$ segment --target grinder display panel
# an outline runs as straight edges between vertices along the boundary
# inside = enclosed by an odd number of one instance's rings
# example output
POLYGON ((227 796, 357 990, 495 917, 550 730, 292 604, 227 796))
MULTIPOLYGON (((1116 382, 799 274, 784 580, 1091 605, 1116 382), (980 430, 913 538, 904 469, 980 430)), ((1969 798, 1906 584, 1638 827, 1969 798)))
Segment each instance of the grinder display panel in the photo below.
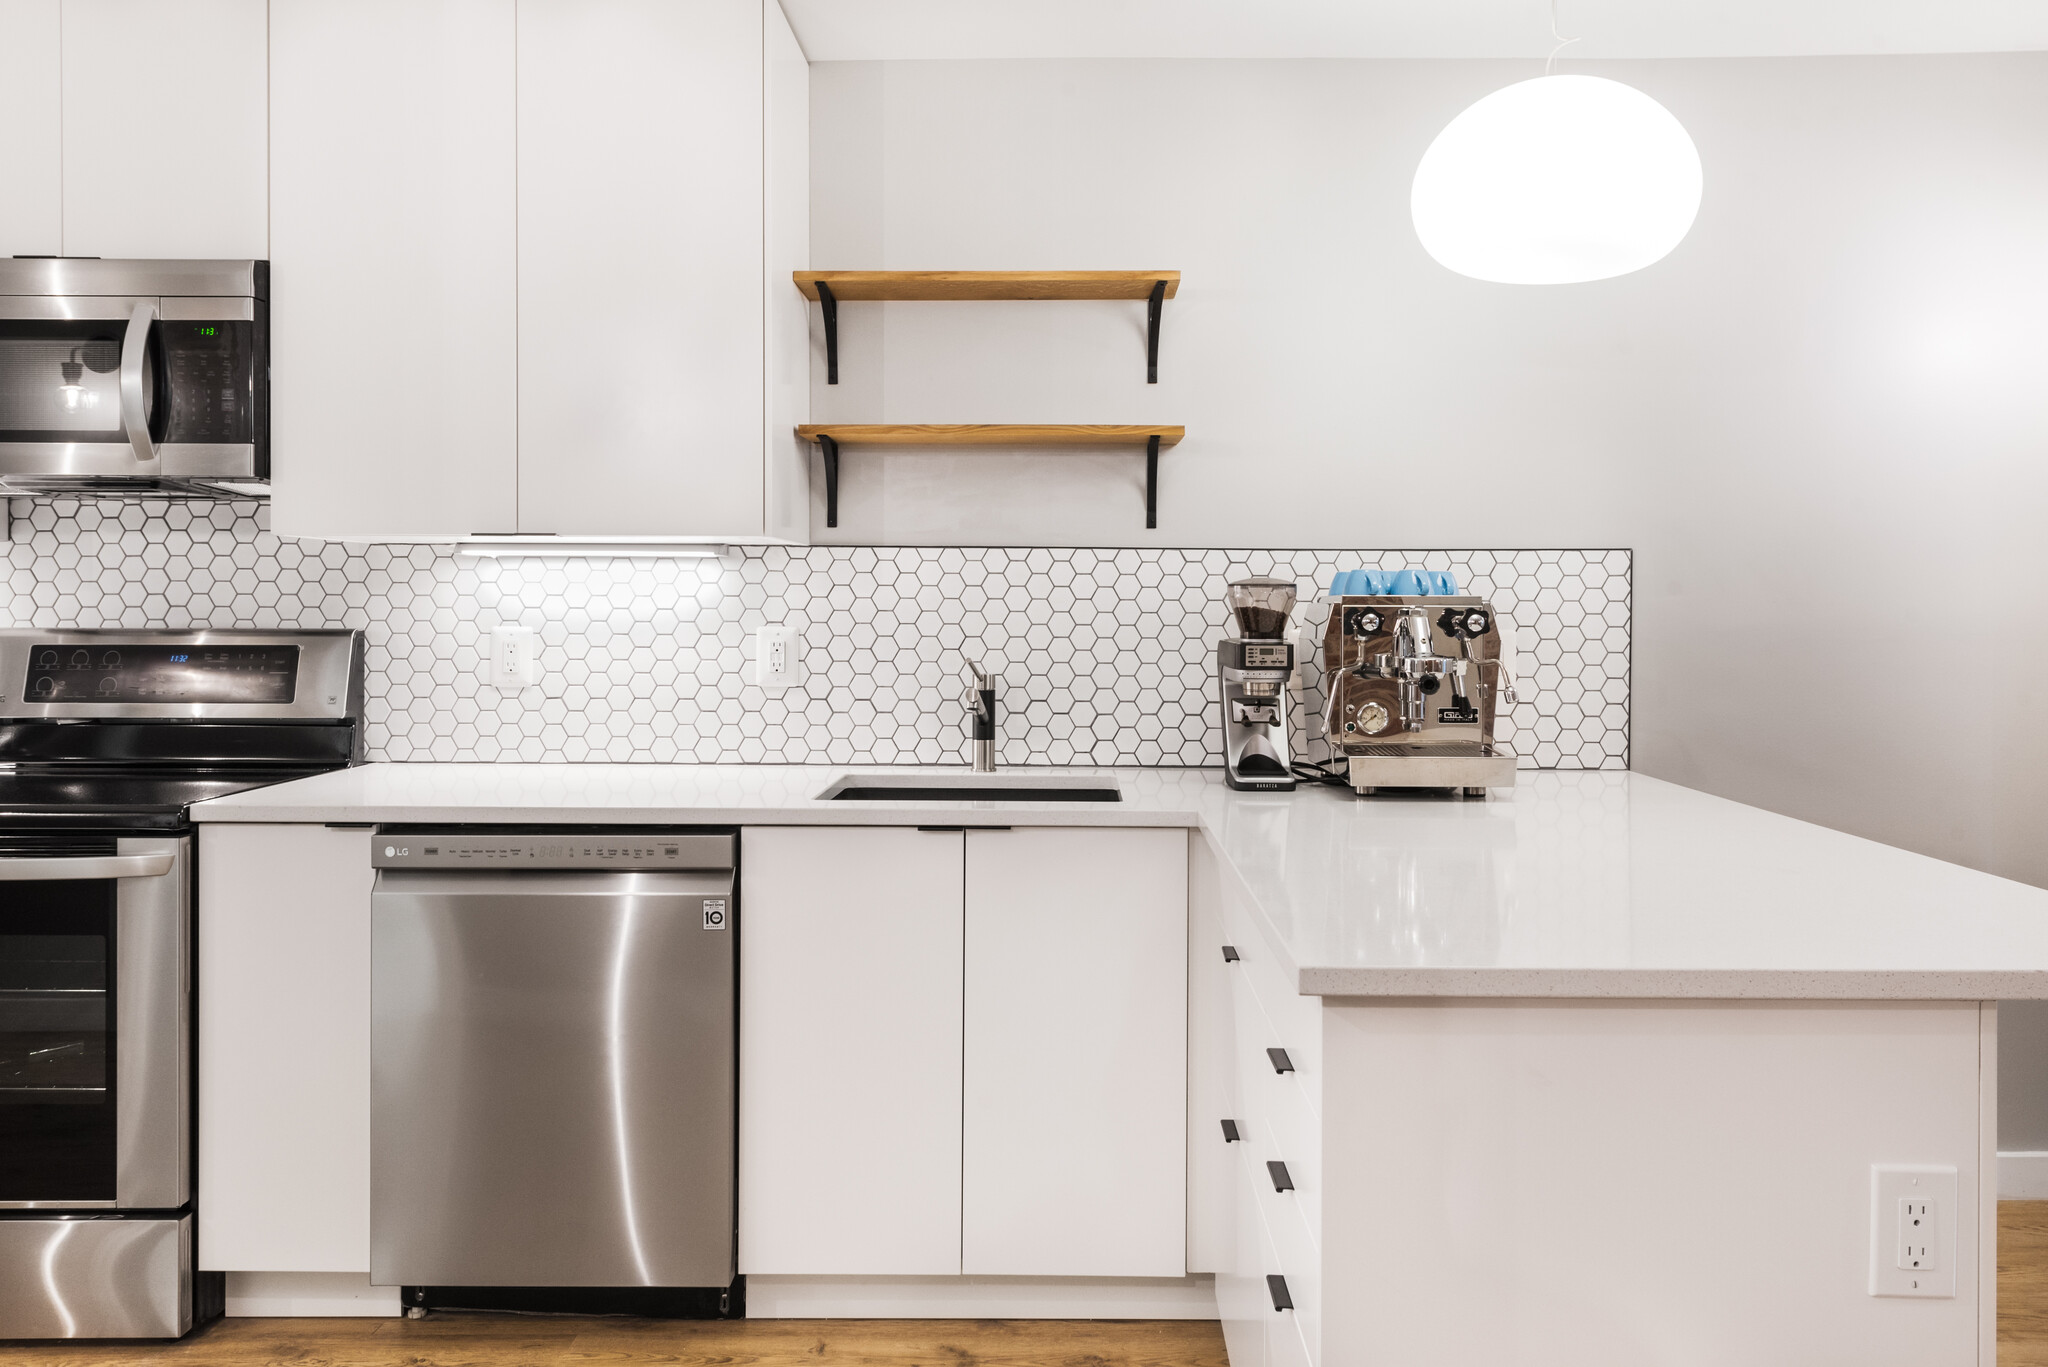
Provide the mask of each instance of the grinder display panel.
POLYGON ((300 649, 294 645, 171 645, 98 642, 91 645, 35 644, 22 697, 32 703, 291 703, 295 697, 300 649))

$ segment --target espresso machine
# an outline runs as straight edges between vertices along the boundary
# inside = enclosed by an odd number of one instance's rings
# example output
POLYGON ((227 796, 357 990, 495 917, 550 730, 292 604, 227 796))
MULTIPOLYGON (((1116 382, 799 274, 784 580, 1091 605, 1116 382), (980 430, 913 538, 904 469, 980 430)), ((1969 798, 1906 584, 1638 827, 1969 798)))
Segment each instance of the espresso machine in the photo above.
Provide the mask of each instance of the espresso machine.
POLYGON ((1433 788, 1484 797, 1489 788, 1514 786, 1516 757, 1493 739, 1498 711, 1516 700, 1501 654, 1501 633, 1491 606, 1482 598, 1456 595, 1344 595, 1333 601, 1324 640, 1325 734, 1352 787, 1363 794, 1382 788, 1433 788))
POLYGON ((1298 591, 1293 580, 1256 577, 1229 583, 1225 596, 1237 633, 1220 641, 1217 648, 1217 677, 1223 732, 1226 782, 1234 789, 1260 791, 1291 791, 1297 786, 1291 770, 1287 686, 1294 667, 1293 643, 1287 634, 1298 591))

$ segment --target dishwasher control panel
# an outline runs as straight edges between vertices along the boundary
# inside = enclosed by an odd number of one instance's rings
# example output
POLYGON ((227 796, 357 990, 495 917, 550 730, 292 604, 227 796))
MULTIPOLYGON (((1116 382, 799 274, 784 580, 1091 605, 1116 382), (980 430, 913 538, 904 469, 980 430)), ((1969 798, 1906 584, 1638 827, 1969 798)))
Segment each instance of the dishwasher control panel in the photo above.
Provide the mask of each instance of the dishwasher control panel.
POLYGON ((387 869, 473 870, 480 869, 653 871, 730 869, 734 866, 735 838, 729 834, 686 833, 640 830, 599 830, 586 833, 493 832, 471 828, 440 830, 380 828, 373 842, 373 868, 387 869))

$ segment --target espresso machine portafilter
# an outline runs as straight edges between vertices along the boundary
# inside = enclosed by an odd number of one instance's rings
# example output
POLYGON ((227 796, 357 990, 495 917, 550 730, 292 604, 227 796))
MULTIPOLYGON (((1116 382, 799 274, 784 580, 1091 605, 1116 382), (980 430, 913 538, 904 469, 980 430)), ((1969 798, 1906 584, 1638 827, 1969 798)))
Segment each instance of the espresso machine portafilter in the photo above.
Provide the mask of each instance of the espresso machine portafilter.
POLYGON ((1297 594, 1296 585, 1290 580, 1256 577, 1230 583, 1225 591, 1236 633, 1221 640, 1217 648, 1217 678, 1224 746, 1226 783, 1235 789, 1260 791, 1290 791, 1297 786, 1291 770, 1287 687, 1295 662, 1288 629, 1297 594))

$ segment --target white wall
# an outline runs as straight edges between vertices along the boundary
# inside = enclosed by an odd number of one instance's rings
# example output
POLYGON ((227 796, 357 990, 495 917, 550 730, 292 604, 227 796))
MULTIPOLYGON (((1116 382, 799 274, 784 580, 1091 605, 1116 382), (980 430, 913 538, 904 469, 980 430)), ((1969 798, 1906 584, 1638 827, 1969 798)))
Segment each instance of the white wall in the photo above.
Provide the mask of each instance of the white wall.
MULTIPOLYGON (((1665 263, 1618 281, 1550 288, 1494 286, 1452 276, 1423 255, 1407 218, 1409 177, 1432 136, 1472 99, 1538 69, 1526 62, 1127 61, 824 63, 813 74, 813 266, 824 268, 1180 268, 1186 282, 1166 311, 1159 386, 1144 385, 1140 304, 844 305, 840 386, 813 374, 814 421, 1185 422, 1189 439, 1163 458, 1160 530, 1143 531, 1137 457, 848 453, 840 525, 825 541, 980 544, 1633 546, 1637 553, 1634 763, 1642 771, 1994 872, 2048 885, 2048 564, 2039 533, 2048 492, 2048 53, 1990 56, 1565 63, 1638 84, 1690 129, 1706 167, 1706 198, 1694 232, 1665 263)), ((2048 1099, 2048 1042, 2037 1012, 2008 1010, 2008 1085, 2048 1099)), ((2008 1147, 2048 1148, 2048 1107, 2009 1106, 2008 1147)))

